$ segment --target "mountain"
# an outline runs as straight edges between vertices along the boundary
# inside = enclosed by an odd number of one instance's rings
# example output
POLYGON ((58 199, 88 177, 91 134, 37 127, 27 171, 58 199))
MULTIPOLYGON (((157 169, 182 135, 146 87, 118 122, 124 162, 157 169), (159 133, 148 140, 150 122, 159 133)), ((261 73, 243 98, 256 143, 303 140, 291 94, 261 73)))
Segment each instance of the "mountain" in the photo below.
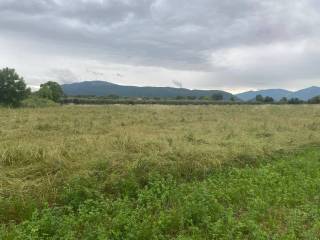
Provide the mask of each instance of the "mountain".
POLYGON ((306 101, 314 97, 319 96, 320 96, 320 87, 313 86, 313 87, 308 88, 300 90, 289 95, 288 98, 298 98, 302 100, 306 101))
POLYGON ((229 100, 234 96, 229 93, 224 91, 214 90, 192 90, 183 88, 161 87, 146 87, 128 86, 118 85, 113 83, 102 81, 86 81, 82 82, 62 85, 64 93, 68 96, 100 96, 117 95, 123 97, 161 97, 193 96, 197 97, 206 96, 211 96, 214 94, 222 94, 224 100, 229 100))
POLYGON ((282 97, 286 97, 293 93, 289 91, 282 89, 269 89, 265 90, 255 91, 250 91, 238 94, 236 96, 242 100, 247 101, 254 99, 257 95, 261 95, 264 97, 268 96, 271 97, 277 101, 281 99, 282 97))
POLYGON ((257 95, 261 95, 264 97, 268 96, 273 98, 278 101, 279 100, 283 97, 285 97, 289 99, 294 98, 298 98, 302 100, 306 101, 316 96, 320 96, 320 87, 316 87, 315 86, 294 92, 282 89, 271 89, 256 91, 250 91, 242 93, 235 95, 240 99, 246 101, 248 101, 254 99, 257 95))

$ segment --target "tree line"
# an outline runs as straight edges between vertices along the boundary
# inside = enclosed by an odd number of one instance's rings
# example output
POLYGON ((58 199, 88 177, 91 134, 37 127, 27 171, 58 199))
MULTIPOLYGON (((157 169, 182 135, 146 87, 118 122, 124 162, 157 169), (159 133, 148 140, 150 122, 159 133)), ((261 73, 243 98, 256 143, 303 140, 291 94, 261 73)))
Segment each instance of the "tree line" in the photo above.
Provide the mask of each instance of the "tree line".
POLYGON ((7 68, 3 68, 5 69, 0 69, 0 105, 4 106, 13 107, 19 107, 24 100, 30 97, 46 99, 55 102, 59 102, 63 96, 63 91, 61 87, 58 83, 51 81, 45 83, 40 85, 40 89, 36 92, 32 93, 30 88, 28 88, 23 78, 16 73, 15 69, 7 68))
POLYGON ((257 95, 254 100, 255 102, 260 103, 272 103, 289 104, 298 104, 309 103, 311 104, 316 103, 320 103, 320 96, 315 96, 317 97, 312 98, 306 102, 298 98, 292 98, 282 97, 279 101, 275 101, 273 98, 268 96, 264 97, 261 95, 257 95))

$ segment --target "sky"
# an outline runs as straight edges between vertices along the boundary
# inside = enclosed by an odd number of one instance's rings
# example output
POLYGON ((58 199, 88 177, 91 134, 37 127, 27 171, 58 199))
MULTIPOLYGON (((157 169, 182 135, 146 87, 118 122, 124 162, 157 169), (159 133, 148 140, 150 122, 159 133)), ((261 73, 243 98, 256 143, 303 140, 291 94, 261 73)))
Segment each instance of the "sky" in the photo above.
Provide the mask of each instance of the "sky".
POLYGON ((47 81, 56 81, 62 84, 82 81, 103 80, 124 85, 149 86, 163 86, 182 87, 194 89, 219 89, 236 93, 248 90, 272 88, 283 88, 294 90, 312 86, 320 86, 320 0, 157 0, 0 0, 0 68, 6 67, 15 68, 19 74, 23 76, 27 84, 34 88, 47 81))

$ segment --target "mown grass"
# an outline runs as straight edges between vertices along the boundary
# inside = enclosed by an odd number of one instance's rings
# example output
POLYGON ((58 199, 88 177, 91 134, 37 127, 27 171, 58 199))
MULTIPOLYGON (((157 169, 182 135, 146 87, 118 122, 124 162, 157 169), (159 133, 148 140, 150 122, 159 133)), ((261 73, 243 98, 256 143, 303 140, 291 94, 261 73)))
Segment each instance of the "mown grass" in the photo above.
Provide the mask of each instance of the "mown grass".
POLYGON ((73 106, 36 109, 0 109, 0 220, 2 227, 0 238, 11 239, 210 239, 319 239, 319 234, 319 150, 305 150, 295 157, 296 152, 309 146, 320 146, 320 106, 303 106, 113 106, 95 107, 73 106))

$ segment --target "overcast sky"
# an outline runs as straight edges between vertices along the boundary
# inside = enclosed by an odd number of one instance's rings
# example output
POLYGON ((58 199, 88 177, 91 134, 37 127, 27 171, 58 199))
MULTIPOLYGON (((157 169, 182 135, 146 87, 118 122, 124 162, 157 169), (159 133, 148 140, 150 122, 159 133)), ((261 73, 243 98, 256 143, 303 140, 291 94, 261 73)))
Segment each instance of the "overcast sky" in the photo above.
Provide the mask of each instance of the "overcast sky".
POLYGON ((252 89, 277 88, 285 88, 293 90, 314 85, 320 86, 320 0, 314 0, 0 0, 0 68, 7 66, 16 68, 30 86, 37 86, 48 80, 54 80, 60 83, 68 83, 86 80, 104 80, 120 84, 146 86, 171 86, 204 89, 222 89, 235 92, 252 89))

